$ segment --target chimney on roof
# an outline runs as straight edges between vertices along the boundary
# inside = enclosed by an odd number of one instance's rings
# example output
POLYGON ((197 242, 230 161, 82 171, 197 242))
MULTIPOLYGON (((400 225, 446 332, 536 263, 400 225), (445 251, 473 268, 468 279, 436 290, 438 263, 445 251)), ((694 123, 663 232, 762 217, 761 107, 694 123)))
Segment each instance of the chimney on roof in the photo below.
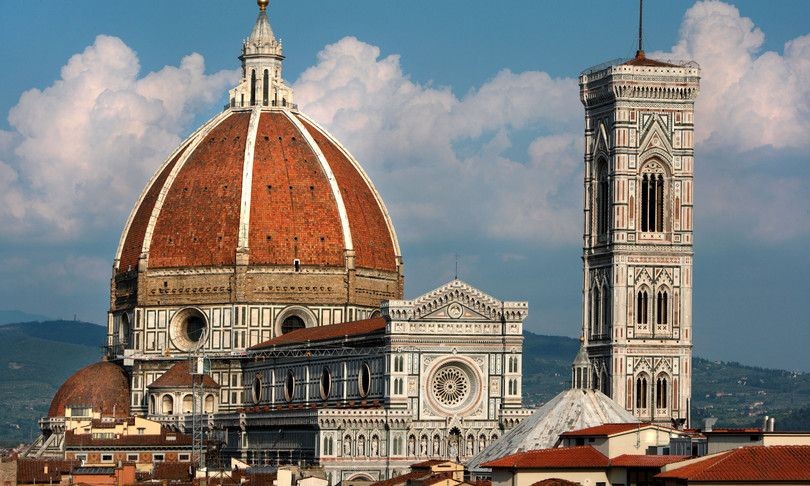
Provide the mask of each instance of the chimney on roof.
POLYGON ((774 432, 775 430, 775 417, 771 417, 768 421, 768 432, 774 432))
POLYGON ((704 419, 704 432, 711 432, 713 429, 713 425, 717 422, 717 418, 711 417, 709 417, 704 419))
POLYGON ((768 415, 765 415, 763 419, 762 429, 763 431, 767 431, 768 427, 769 417, 768 415))

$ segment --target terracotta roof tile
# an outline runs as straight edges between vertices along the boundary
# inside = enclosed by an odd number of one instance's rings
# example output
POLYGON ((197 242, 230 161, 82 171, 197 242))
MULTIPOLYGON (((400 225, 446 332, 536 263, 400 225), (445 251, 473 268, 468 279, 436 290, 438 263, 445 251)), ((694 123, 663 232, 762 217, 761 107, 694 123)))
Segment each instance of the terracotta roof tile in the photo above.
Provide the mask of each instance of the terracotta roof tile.
POLYGON ((137 269, 143 246, 143 242, 149 221, 160 193, 175 164, 188 147, 188 142, 163 169, 157 176, 144 195, 142 200, 136 208, 131 221, 126 231, 126 235, 121 252, 119 264, 117 270, 121 272, 137 269))
MULTIPOLYGON (((183 360, 176 363, 172 366, 157 379, 148 386, 148 388, 192 388, 192 376, 190 372, 190 360, 183 360)), ((219 384, 208 374, 204 374, 202 383, 204 388, 219 388, 219 384)))
POLYGON ((347 337, 361 336, 385 330, 386 323, 385 319, 380 317, 351 322, 306 328, 296 330, 256 345, 250 348, 252 350, 258 350, 270 348, 276 346, 307 343, 307 342, 322 341, 347 337))
POLYGON ((643 52, 640 52, 632 59, 623 63, 625 65, 635 66, 656 67, 679 67, 677 65, 660 61, 646 57, 643 52))
POLYGON ((303 118, 299 117, 329 162, 343 198, 348 217, 350 229, 355 248, 355 260, 358 267, 392 271, 398 268, 392 233, 389 229, 384 210, 380 206, 370 184, 366 181, 361 172, 334 142, 334 141, 303 118))
POLYGON ((95 447, 124 447, 155 446, 184 448, 192 444, 192 437, 183 433, 167 432, 164 428, 159 435, 123 435, 117 438, 112 439, 102 438, 93 438, 91 434, 76 434, 72 431, 65 432, 65 444, 67 447, 76 446, 80 448, 95 447))
POLYGON ((429 468, 437 465, 442 464, 449 462, 448 460, 432 459, 434 460, 428 460, 417 463, 411 465, 411 468, 414 469, 418 468, 420 469, 429 468))
POLYGON ((643 428, 649 426, 649 424, 635 423, 615 423, 613 424, 606 424, 565 432, 559 435, 562 437, 595 436, 608 436, 624 432, 643 428))
POLYGON ((569 481, 564 479, 556 478, 549 478, 534 483, 530 486, 581 486, 581 483, 569 481))
POLYGON ((152 479, 179 481, 190 481, 192 477, 192 473, 193 467, 191 462, 168 462, 164 461, 155 464, 152 475, 152 479))
POLYGON ((92 407, 94 411, 105 416, 128 417, 130 396, 129 379, 122 367, 109 362, 98 362, 81 369, 68 378, 53 397, 48 413, 48 417, 64 417, 66 406, 87 406, 92 407))
POLYGON ((166 194, 154 226, 149 253, 149 268, 234 265, 235 260, 240 213, 245 143, 251 113, 236 112, 224 119, 208 133, 203 141, 190 153, 185 163, 177 172, 175 179, 166 194))
POLYGON ((395 486, 405 484, 411 480, 416 480, 430 476, 432 473, 423 470, 421 471, 414 471, 385 480, 379 481, 372 483, 368 486, 395 486))
POLYGON ((664 455, 642 455, 624 454, 616 457, 610 460, 610 466, 615 467, 638 467, 659 468, 665 465, 690 459, 690 456, 664 455))
POLYGON ((17 484, 23 484, 46 483, 58 483, 62 474, 67 474, 80 465, 80 461, 71 461, 44 459, 18 459, 17 464, 17 484), (46 465, 48 470, 47 474, 45 470, 46 465))
POLYGON ((280 112, 261 113, 254 156, 249 237, 250 263, 256 265, 282 264, 292 266, 294 259, 299 259, 302 265, 344 266, 344 241, 340 217, 330 184, 315 153, 303 136, 285 114, 280 112))
POLYGON ((606 467, 610 464, 608 458, 591 446, 579 446, 576 447, 534 450, 515 454, 481 464, 482 467, 491 468, 543 469, 548 468, 597 468, 606 467))
POLYGON ((743 482, 810 481, 810 446, 749 446, 706 457, 705 459, 685 466, 658 474, 655 478, 664 479, 682 479, 691 482, 743 482))

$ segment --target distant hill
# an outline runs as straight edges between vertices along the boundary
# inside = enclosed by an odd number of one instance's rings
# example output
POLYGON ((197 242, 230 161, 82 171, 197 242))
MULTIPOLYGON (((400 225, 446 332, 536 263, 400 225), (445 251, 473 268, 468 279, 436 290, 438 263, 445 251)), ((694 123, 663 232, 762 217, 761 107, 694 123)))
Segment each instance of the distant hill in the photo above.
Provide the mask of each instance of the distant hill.
MULTIPOLYGON (((711 361, 696 356, 693 360, 692 419, 694 426, 700 426, 703 418, 711 416, 719 418, 717 426, 759 426, 764 415, 776 417, 776 430, 810 430, 810 374, 754 367, 732 362, 711 361)), ((579 340, 565 337, 540 335, 525 331, 523 371, 524 375, 523 388, 524 402, 529 405, 541 404, 553 397, 561 390, 570 386, 571 364, 579 348, 579 340)))
MULTIPOLYGON (((46 414, 53 395, 64 380, 79 368, 99 360, 106 333, 105 328, 91 323, 76 321, 45 321, 0 325, 0 446, 11 446, 32 440, 38 435, 37 420, 46 414)), ((810 429, 810 374, 800 374, 695 358, 693 362, 693 424, 699 426, 701 418, 712 415, 719 418, 718 426, 744 426, 759 425, 764 414, 775 416, 777 430, 810 429)), ((524 343, 524 403, 528 406, 538 406, 570 386, 571 363, 579 347, 578 340, 566 337, 542 335, 526 332, 524 343)))
POLYGON ((0 325, 12 323, 39 321, 48 321, 50 318, 40 315, 27 313, 22 311, 14 310, 0 310, 0 325))
POLYGON ((77 321, 46 321, 8 324, 0 326, 0 445, 9 446, 29 441, 38 435, 37 420, 46 414, 52 397, 64 380, 81 367, 99 360, 101 353, 99 346, 105 342, 106 329, 95 324, 77 321))

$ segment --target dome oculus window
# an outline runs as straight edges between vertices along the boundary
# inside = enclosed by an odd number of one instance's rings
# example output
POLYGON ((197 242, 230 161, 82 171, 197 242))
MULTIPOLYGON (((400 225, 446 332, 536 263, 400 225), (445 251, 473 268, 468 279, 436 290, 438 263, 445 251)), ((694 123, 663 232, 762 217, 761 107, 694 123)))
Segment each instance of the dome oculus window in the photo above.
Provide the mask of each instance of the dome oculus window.
POLYGON ((288 373, 284 385, 284 397, 287 402, 291 402, 294 398, 295 386, 295 379, 294 375, 292 371, 288 371, 288 373))
POLYGON ((261 400, 262 388, 262 383, 260 375, 256 375, 253 382, 251 390, 252 400, 254 404, 258 404, 261 400))
POLYGON ((286 334, 290 332, 294 331, 298 329, 302 329, 306 327, 304 320, 300 316, 294 315, 290 315, 284 319, 281 328, 282 334, 286 334))
POLYGON ((367 363, 363 363, 360 368, 358 376, 358 389, 359 395, 363 398, 367 397, 369 393, 371 385, 371 371, 367 363))
POLYGON ((205 314, 194 308, 189 308, 179 311, 172 319, 170 330, 170 336, 173 343, 178 349, 185 351, 191 351, 197 349, 204 343, 207 326, 207 320, 205 314))
POLYGON ((332 381, 332 376, 328 367, 324 367, 322 371, 320 382, 320 393, 321 399, 325 400, 328 399, 331 391, 332 381))

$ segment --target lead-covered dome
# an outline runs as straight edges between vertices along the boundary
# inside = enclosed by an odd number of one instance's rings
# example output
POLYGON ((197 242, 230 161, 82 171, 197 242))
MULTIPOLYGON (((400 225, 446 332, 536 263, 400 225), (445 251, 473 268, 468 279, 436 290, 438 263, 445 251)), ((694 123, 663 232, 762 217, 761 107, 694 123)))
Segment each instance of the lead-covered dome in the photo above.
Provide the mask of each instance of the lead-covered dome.
POLYGON ((109 362, 98 362, 85 367, 70 376, 61 386, 53 398, 48 413, 48 417, 64 417, 67 407, 77 408, 90 409, 107 417, 129 417, 130 390, 128 377, 122 367, 109 362))

